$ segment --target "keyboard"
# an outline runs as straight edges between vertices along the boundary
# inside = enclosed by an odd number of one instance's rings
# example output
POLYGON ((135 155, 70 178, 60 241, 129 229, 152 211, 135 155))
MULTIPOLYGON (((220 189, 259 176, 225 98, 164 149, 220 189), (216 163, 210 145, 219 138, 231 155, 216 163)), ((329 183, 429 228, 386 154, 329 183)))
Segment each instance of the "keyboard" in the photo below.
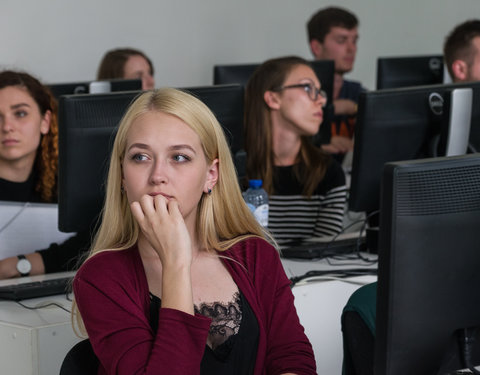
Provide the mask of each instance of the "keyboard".
POLYGON ((322 239, 305 241, 301 243, 282 248, 280 252, 282 258, 311 259, 317 259, 330 257, 338 255, 351 254, 361 251, 366 251, 366 240, 364 236, 359 237, 358 234, 355 234, 336 239, 322 239))
POLYGON ((62 276, 44 277, 49 275, 42 275, 43 278, 39 280, 34 279, 39 277, 21 278, 15 280, 15 282, 8 285, 3 285, 6 280, 2 281, 0 285, 0 299, 18 301, 26 299, 35 298, 67 293, 70 289, 71 282, 73 277, 73 273, 62 273, 62 276), (70 274, 68 276, 64 274, 70 274), (27 279, 25 281, 21 279, 27 279))

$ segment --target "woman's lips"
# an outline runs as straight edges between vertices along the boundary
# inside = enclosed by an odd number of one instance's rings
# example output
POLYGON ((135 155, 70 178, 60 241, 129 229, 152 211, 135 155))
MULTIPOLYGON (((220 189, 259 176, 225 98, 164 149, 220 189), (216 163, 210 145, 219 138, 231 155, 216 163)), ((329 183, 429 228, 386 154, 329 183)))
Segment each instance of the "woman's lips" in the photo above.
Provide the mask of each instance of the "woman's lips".
POLYGON ((166 199, 170 199, 173 198, 173 197, 164 193, 158 192, 155 192, 148 194, 153 197, 158 196, 156 195, 161 195, 165 197, 166 199))
POLYGON ((18 140, 12 139, 6 139, 1 142, 3 144, 1 145, 7 146, 11 146, 15 145, 19 143, 18 140))

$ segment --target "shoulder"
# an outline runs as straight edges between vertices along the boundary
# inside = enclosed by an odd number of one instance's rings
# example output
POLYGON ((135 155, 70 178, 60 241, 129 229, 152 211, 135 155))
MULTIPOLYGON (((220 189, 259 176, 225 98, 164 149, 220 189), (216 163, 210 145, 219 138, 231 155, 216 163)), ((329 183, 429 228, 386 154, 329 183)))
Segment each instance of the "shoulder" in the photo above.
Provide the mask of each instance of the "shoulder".
POLYGON ((344 173, 343 169, 339 163, 332 157, 331 160, 327 167, 327 169, 324 177, 320 184, 325 189, 320 189, 327 192, 333 189, 340 187, 344 187, 346 183, 345 173, 344 173))
POLYGON ((84 262, 77 272, 75 277, 75 281, 82 280, 96 283, 100 283, 107 280, 112 281, 120 278, 123 280, 128 279, 127 275, 132 274, 135 269, 135 265, 137 264, 136 257, 139 256, 136 247, 124 250, 108 250, 100 252, 89 258, 84 262))
POLYGON ((239 242, 226 251, 224 255, 234 261, 229 263, 235 267, 240 265, 244 267, 248 270, 254 271, 258 267, 264 267, 265 265, 278 263, 280 262, 279 253, 275 247, 264 239, 259 237, 250 237, 239 242))
POLYGON ((341 91, 342 91, 341 96, 342 97, 347 99, 351 99, 357 101, 360 94, 366 90, 362 85, 360 82, 351 80, 344 80, 341 91))

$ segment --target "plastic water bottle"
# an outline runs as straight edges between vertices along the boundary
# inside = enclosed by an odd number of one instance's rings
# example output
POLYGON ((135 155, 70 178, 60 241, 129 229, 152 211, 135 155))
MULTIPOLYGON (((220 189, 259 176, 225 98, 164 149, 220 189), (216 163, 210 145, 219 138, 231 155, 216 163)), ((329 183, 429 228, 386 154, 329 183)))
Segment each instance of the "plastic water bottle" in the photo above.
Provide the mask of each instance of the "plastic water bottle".
POLYGON ((262 180, 249 180, 249 187, 244 194, 245 201, 257 220, 262 226, 267 227, 268 225, 268 214, 269 210, 268 195, 262 187, 262 180))

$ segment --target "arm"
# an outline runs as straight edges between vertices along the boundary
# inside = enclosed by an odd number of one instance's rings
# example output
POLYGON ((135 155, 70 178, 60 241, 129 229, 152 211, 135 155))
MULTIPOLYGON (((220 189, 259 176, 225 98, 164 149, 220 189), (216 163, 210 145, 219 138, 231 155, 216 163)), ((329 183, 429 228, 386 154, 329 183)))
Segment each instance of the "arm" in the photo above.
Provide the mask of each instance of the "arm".
POLYGON ((162 307, 176 309, 194 315, 192 283, 191 277, 192 247, 190 236, 176 200, 168 200, 160 194, 153 198, 147 195, 143 196, 139 202, 133 202, 131 206, 132 212, 140 227, 143 234, 150 245, 157 254, 162 264, 162 307))
MULTIPOLYGON (((16 267, 18 262, 18 257, 10 257, 4 259, 0 261, 0 279, 5 279, 9 278, 20 277, 20 273, 18 271, 16 267)), ((36 275, 45 273, 45 269, 44 265, 43 260, 39 253, 32 253, 24 255, 30 262, 32 266, 30 273, 30 275, 36 275)))
POLYGON ((310 343, 304 332, 304 328, 300 323, 294 304, 294 298, 290 286, 290 282, 285 274, 278 254, 275 252, 268 263, 267 268, 269 271, 270 275, 256 282, 267 283, 271 283, 262 289, 262 299, 268 304, 264 306, 268 311, 268 320, 266 325, 267 331, 267 354, 265 362, 266 373, 271 374, 287 374, 310 375, 316 374, 316 366, 312 348, 310 343))
MULTIPOLYGON (((32 265, 30 275, 34 275, 72 270, 77 266, 78 257, 88 249, 90 245, 90 236, 88 231, 84 231, 72 236, 61 244, 53 243, 46 249, 36 251, 25 255, 32 265)), ((19 277, 20 275, 16 267, 18 261, 18 257, 9 257, 0 261, 0 279, 19 277)))
MULTIPOLYGON (((195 316, 176 310, 165 308, 160 308, 158 330, 155 336, 152 331, 148 319, 148 291, 138 287, 135 279, 135 270, 127 271, 118 266, 108 269, 112 262, 92 262, 78 272, 74 282, 75 298, 95 352, 107 374, 183 374, 198 373, 205 346, 210 320, 200 316, 195 316)), ((95 255, 89 262, 95 260, 95 255)))
POLYGON ((316 223, 315 222, 314 236, 334 235, 340 233, 343 228, 343 222, 347 197, 347 189, 344 183, 343 185, 337 186, 329 190, 326 194, 319 210, 316 223))
POLYGON ((343 136, 333 135, 330 140, 330 143, 321 145, 322 149, 326 152, 332 154, 343 153, 343 154, 353 150, 354 144, 353 139, 343 136))
POLYGON ((341 115, 354 116, 357 114, 358 106, 356 102, 350 99, 338 99, 334 100, 334 114, 337 115, 341 115))

